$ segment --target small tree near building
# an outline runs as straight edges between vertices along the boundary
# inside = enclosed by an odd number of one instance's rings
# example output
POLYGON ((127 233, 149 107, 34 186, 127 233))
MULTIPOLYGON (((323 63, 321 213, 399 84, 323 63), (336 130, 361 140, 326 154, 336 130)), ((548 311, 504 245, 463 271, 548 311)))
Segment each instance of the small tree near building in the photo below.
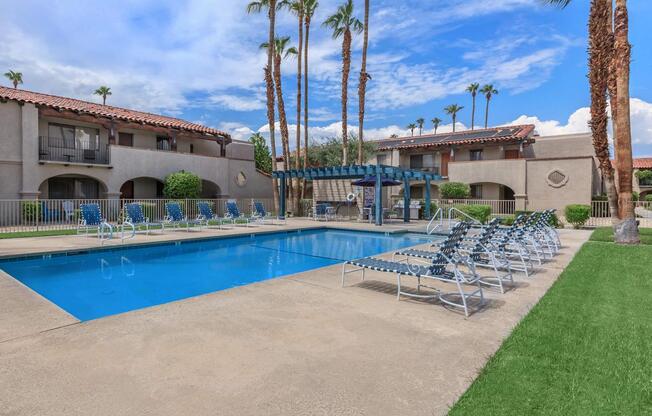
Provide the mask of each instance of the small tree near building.
POLYGON ((175 199, 192 199, 199 198, 202 188, 201 179, 195 174, 191 172, 180 171, 169 175, 165 179, 163 193, 166 198, 175 199))
POLYGON ((440 193, 442 198, 447 199, 464 199, 469 198, 470 194, 470 186, 467 184, 459 182, 448 182, 440 185, 440 193))
POLYGON ((254 148, 254 152, 255 164, 256 168, 264 172, 268 173, 272 173, 272 159, 271 152, 266 142, 264 137, 259 133, 255 133, 250 137, 249 141, 253 144, 254 148))

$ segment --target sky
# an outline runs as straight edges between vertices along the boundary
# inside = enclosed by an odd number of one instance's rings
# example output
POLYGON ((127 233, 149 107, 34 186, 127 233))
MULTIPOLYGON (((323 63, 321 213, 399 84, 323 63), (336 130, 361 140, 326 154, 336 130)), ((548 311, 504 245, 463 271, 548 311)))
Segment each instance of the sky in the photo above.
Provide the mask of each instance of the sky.
MULTIPOLYGON (((92 92, 100 85, 108 85, 113 92, 106 104, 170 115, 224 130, 238 139, 246 139, 254 132, 268 133, 263 76, 266 55, 259 47, 269 34, 266 15, 247 15, 245 0, 68 0, 0 2, 0 70, 22 71, 25 89, 101 102, 92 92)), ((541 136, 588 131, 587 32, 588 0, 575 0, 564 10, 542 5, 541 0, 371 0, 368 70, 372 77, 368 84, 365 133, 369 140, 410 133, 405 127, 420 117, 426 118, 426 131, 431 132, 431 118, 438 117, 444 120, 438 132, 450 131, 453 124, 442 108, 454 103, 465 107, 458 115, 458 130, 471 127, 471 96, 463 90, 470 82, 492 83, 499 92, 490 103, 489 126, 534 123, 541 136)), ((320 0, 310 35, 310 139, 318 141, 341 133, 341 40, 336 40, 321 24, 343 0, 320 0)), ((632 51, 631 84, 632 135, 635 156, 652 155, 652 33, 646 20, 652 13, 651 1, 633 0, 629 2, 632 51)), ((296 125, 296 60, 289 58, 283 65, 283 89, 291 133, 296 125)), ((349 99, 349 126, 357 132, 357 87, 362 37, 354 36, 349 99)), ((283 10, 278 17, 277 34, 297 40, 297 18, 283 10)), ((476 125, 484 123, 484 97, 477 97, 476 125)), ((355 0, 356 14, 362 20, 363 0, 355 0)))

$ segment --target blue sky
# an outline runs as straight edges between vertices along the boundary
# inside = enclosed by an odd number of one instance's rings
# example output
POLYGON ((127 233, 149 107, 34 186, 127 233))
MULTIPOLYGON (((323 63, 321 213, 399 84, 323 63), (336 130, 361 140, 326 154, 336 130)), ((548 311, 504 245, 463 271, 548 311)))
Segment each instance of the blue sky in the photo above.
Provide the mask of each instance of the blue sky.
MULTIPOLYGON (((177 116, 229 131, 237 138, 247 138, 253 131, 267 131, 262 74, 265 56, 257 47, 267 37, 266 17, 245 14, 246 1, 234 0, 211 1, 117 0, 111 2, 89 1, 20 1, 1 9, 0 68, 23 71, 26 89, 98 101, 91 93, 99 84, 112 87, 111 104, 177 116)), ((489 124, 535 123, 541 135, 587 131, 589 97, 586 76, 586 29, 589 0, 577 0, 564 11, 542 5, 538 0, 371 0, 369 71, 373 78, 368 87, 367 137, 382 138, 394 133, 405 134, 405 126, 419 117, 445 119, 441 132, 452 128, 442 109, 453 102, 465 106, 457 121, 470 126, 471 102, 464 89, 470 82, 493 83, 500 92, 492 101, 489 124)), ((320 24, 341 2, 334 0, 321 0, 311 34, 311 132, 315 140, 340 132, 340 45, 320 24)), ((650 50, 652 35, 645 18, 652 13, 652 1, 630 1, 630 39, 633 45, 631 89, 634 148, 635 155, 652 155, 652 57, 650 50)), ((284 89, 290 123, 295 123, 296 61, 285 63, 284 89)), ((357 80, 361 37, 354 39, 349 125, 357 125, 357 80)), ((296 19, 284 11, 279 17, 278 33, 296 38, 296 19)), ((482 121, 484 99, 479 99, 476 120, 482 121)), ((362 17, 362 0, 356 0, 357 14, 362 17)))

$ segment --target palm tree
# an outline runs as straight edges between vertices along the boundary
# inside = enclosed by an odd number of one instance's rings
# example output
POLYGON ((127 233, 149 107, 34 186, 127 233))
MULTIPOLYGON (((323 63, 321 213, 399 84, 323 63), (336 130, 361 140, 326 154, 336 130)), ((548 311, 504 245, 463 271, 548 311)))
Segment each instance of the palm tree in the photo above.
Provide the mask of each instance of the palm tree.
POLYGON ((492 84, 487 84, 482 87, 483 88, 479 91, 484 94, 486 98, 485 122, 484 126, 486 130, 487 126, 488 128, 488 124, 489 104, 492 97, 492 96, 498 94, 498 91, 494 88, 492 84))
POLYGON ((444 108, 444 111, 452 117, 453 132, 455 132, 456 125, 456 121, 457 113, 463 109, 464 107, 456 104, 452 104, 444 108))
POLYGON ((358 90, 359 100, 359 116, 358 139, 358 158, 357 162, 359 166, 363 164, 363 131, 365 108, 366 82, 372 78, 366 71, 366 66, 368 42, 369 11, 370 7, 369 0, 365 0, 364 7, 364 21, 363 23, 364 27, 363 42, 361 68, 360 73, 358 90))
POLYGON ((3 75, 10 80, 12 83, 15 90, 19 84, 23 84, 22 73, 11 70, 8 71, 8 72, 3 75))
POLYGON ((442 121, 440 118, 436 117, 431 120, 431 121, 433 125, 434 129, 434 134, 437 134, 437 130, 439 126, 442 121))
MULTIPOLYGON (((286 169, 291 168, 291 157, 289 147, 289 133, 282 89, 282 77, 281 64, 282 60, 290 56, 299 54, 295 47, 287 47, 290 40, 290 36, 275 39, 274 54, 275 52, 273 75, 275 87, 279 117, 282 144, 284 160, 286 169)), ((289 188, 290 200, 294 202, 294 191, 291 180, 289 188)), ((269 49, 269 43, 266 42, 260 45, 261 49, 269 49)))
POLYGON ((472 113, 471 126, 471 130, 474 130, 474 122, 476 103, 476 96, 480 86, 479 83, 471 83, 466 89, 466 91, 470 93, 472 97, 472 113))
POLYGON ((351 52, 352 30, 357 33, 361 33, 363 29, 363 25, 358 19, 353 16, 353 10, 354 8, 352 0, 347 0, 344 4, 338 7, 336 13, 330 16, 324 21, 323 26, 330 28, 333 32, 332 36, 335 39, 342 37, 342 85, 341 89, 342 101, 342 148, 343 152, 342 165, 348 165, 348 121, 347 112, 348 90, 348 82, 351 60, 351 52))
MULTIPOLYGON (((591 94, 591 127, 594 147, 600 166, 607 193, 614 230, 614 239, 616 243, 631 244, 638 244, 640 240, 632 200, 632 159, 629 81, 631 48, 628 39, 628 17, 626 0, 616 0, 616 8, 614 13, 612 0, 591 0, 589 15, 589 82, 591 94), (610 96, 614 135, 615 165, 618 172, 618 188, 615 181, 614 170, 610 158, 607 128, 608 123, 607 104, 607 92, 610 96)), ((546 3, 566 7, 572 0, 542 0, 546 3)))
POLYGON ((101 86, 93 92, 95 93, 93 94, 101 96, 103 99, 103 105, 106 105, 106 97, 112 95, 112 93, 109 87, 103 86, 101 86))
MULTIPOLYGON (((304 56, 304 116, 304 149, 303 168, 306 169, 308 165, 308 144, 309 131, 308 122, 309 118, 308 109, 309 100, 308 96, 309 90, 308 62, 309 42, 309 37, 311 21, 313 15, 319 4, 317 0, 303 0, 304 22, 304 29, 305 37, 303 58, 304 56)), ((302 182, 301 199, 305 197, 306 181, 305 178, 302 182)))
POLYGON ((413 137, 414 135, 414 131, 417 127, 418 126, 414 123, 410 123, 409 125, 408 123, 407 130, 408 128, 411 132, 411 136, 413 137))
MULTIPOLYGON (((270 132, 270 137, 272 164, 272 170, 277 170, 276 155, 275 128, 274 99, 274 85, 272 73, 273 62, 275 42, 274 43, 275 25, 275 14, 277 6, 276 0, 258 0, 250 2, 247 6, 247 13, 258 13, 267 8, 269 23, 268 44, 271 46, 267 48, 267 64, 264 70, 264 75, 266 86, 267 110, 268 125, 270 132)), ((277 180, 273 177, 273 196, 276 213, 279 211, 279 192, 277 180)))
POLYGON ((419 129, 419 135, 422 135, 423 125, 424 127, 425 119, 423 118, 418 118, 416 121, 416 123, 419 129))

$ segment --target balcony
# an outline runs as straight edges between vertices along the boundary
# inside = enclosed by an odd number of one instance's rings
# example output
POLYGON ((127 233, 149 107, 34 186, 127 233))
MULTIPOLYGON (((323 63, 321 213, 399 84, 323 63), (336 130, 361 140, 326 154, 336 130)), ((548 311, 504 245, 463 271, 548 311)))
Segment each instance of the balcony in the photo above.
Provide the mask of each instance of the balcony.
POLYGON ((88 146, 80 145, 77 141, 55 137, 49 137, 41 136, 39 139, 39 161, 87 164, 98 165, 108 165, 110 162, 110 153, 108 145, 101 145, 97 148, 88 148, 88 146))
POLYGON ((438 166, 432 166, 414 165, 410 165, 409 169, 422 171, 438 175, 440 174, 440 167, 438 166))

